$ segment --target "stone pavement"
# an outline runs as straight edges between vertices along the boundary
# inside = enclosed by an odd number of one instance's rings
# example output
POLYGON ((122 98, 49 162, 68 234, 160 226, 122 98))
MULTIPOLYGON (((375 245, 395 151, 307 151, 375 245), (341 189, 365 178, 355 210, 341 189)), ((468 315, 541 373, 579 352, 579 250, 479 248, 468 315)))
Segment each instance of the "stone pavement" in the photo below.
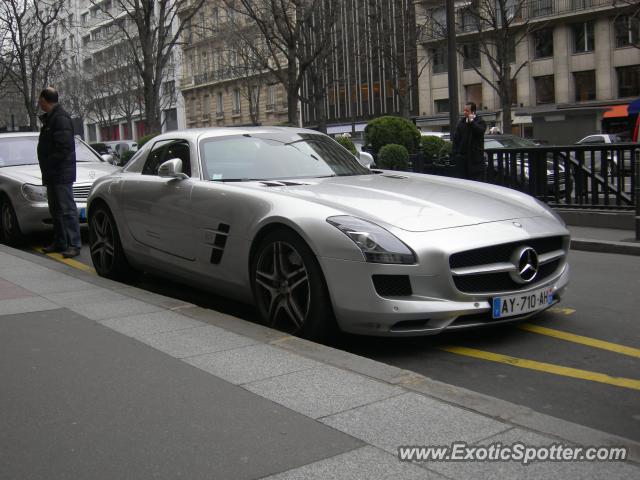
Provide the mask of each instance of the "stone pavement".
POLYGON ((257 479, 363 479, 600 478, 617 479, 640 478, 640 444, 531 411, 527 408, 425 378, 417 374, 297 338, 223 314, 98 277, 43 258, 0 245, 0 479, 112 479, 116 478, 257 479), (509 446, 519 441, 531 446, 571 445, 628 447, 629 460, 625 462, 538 462, 525 466, 518 462, 438 461, 408 463, 398 460, 398 446, 443 446, 455 441, 484 447, 496 442, 509 446))

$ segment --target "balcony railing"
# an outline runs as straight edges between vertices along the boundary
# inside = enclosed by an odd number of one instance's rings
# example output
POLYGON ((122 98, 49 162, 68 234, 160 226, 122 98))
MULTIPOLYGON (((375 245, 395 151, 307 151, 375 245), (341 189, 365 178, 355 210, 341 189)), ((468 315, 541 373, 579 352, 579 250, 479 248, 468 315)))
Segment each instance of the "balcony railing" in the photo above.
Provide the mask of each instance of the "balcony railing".
MULTIPOLYGON (((580 12, 591 9, 601 9, 605 7, 622 7, 627 4, 618 0, 529 0, 508 9, 507 15, 510 23, 514 24, 530 21, 545 20, 551 17, 580 12)), ((446 26, 433 18, 428 18, 427 22, 419 36, 421 41, 425 42, 444 39, 446 35, 446 26)), ((459 17, 456 28, 457 34, 470 33, 478 30, 476 24, 467 20, 462 22, 459 17)), ((485 30, 490 27, 485 24, 481 26, 485 30)))

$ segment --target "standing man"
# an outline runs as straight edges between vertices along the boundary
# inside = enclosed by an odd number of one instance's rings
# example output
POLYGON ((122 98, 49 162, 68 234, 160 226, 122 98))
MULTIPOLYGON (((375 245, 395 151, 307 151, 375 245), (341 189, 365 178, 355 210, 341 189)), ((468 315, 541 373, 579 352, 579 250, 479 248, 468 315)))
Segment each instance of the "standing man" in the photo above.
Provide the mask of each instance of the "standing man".
POLYGON ((77 208, 73 196, 73 183, 76 179, 76 161, 74 131, 72 121, 69 115, 58 103, 58 92, 52 87, 43 89, 37 101, 40 107, 45 113, 39 117, 43 125, 40 133, 37 151, 43 184, 47 189, 47 195, 50 213, 53 220, 53 243, 42 250, 46 253, 61 252, 64 258, 71 258, 79 255, 81 247, 81 240, 77 208))
POLYGON ((486 122, 476 115, 476 106, 474 102, 469 102, 464 105, 463 117, 458 124, 452 138, 453 143, 452 152, 457 167, 463 178, 471 180, 481 181, 485 181, 485 167, 483 151, 484 149, 484 135, 486 128, 486 122))

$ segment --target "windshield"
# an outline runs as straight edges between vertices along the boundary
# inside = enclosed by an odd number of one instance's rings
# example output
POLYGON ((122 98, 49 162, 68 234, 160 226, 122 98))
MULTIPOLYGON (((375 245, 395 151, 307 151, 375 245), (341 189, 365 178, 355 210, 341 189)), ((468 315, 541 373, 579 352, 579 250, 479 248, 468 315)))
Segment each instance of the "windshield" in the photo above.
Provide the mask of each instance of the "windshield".
POLYGON ((206 139, 201 141, 200 148, 204 179, 214 181, 282 180, 296 178, 309 178, 373 174, 370 170, 360 164, 353 155, 327 136, 320 134, 298 133, 261 133, 206 139))
MULTIPOLYGON (((38 164, 37 153, 38 136, 25 136, 23 137, 18 137, 0 138, 0 167, 11 166, 38 164)), ((77 162, 95 162, 103 160, 81 141, 76 138, 76 158, 77 162)))

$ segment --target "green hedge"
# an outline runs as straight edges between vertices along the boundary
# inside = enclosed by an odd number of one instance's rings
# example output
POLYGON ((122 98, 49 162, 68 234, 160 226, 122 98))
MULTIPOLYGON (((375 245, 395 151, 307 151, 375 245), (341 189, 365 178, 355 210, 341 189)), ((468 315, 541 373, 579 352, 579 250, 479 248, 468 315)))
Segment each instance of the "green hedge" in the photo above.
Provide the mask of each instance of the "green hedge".
POLYGON ((138 149, 142 148, 144 144, 148 142, 150 140, 160 134, 158 133, 152 133, 139 138, 137 141, 138 147, 138 149))
POLYGON ((348 150, 355 156, 357 156, 357 151, 355 146, 353 142, 350 137, 342 135, 340 135, 335 138, 336 141, 348 150))
POLYGON ((372 146, 374 154, 378 154, 383 146, 390 144, 399 144, 404 146, 409 153, 416 153, 420 143, 421 134, 417 127, 410 121, 404 118, 389 116, 384 116, 373 120, 366 125, 365 130, 365 138, 366 144, 372 146))
POLYGON ((395 144, 388 144, 381 147, 376 164, 381 168, 395 170, 407 170, 409 162, 409 154, 407 150, 403 145, 395 144))

